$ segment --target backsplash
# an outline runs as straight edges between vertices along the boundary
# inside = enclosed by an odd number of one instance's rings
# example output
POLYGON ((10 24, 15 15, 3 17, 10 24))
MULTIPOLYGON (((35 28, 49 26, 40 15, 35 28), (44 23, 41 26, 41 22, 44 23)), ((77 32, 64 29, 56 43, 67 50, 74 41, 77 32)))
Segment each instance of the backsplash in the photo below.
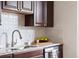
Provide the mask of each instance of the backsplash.
POLYGON ((3 37, 5 41, 6 40, 6 37, 1 33, 4 33, 2 32, 7 33, 8 38, 7 36, 8 40, 7 40, 9 44, 11 44, 12 36, 12 32, 16 29, 17 29, 21 32, 22 38, 22 40, 19 39, 19 36, 17 32, 15 34, 14 32, 14 37, 15 41, 14 39, 15 42, 17 38, 19 40, 16 42, 20 42, 17 44, 22 44, 22 42, 32 42, 33 41, 35 37, 40 36, 44 36, 44 30, 42 27, 42 29, 30 27, 32 28, 30 28, 22 26, 24 25, 24 15, 11 13, 3 12, 1 14, 1 23, 2 25, 0 27, 0 41, 1 39, 0 44, 1 42, 0 46, 4 48, 5 48, 5 42, 4 40, 3 42, 3 37), (22 21, 22 22, 21 23, 21 21, 22 21), (39 32, 38 33, 38 31, 39 31, 39 32), (1 43, 2 42, 4 43, 1 43))

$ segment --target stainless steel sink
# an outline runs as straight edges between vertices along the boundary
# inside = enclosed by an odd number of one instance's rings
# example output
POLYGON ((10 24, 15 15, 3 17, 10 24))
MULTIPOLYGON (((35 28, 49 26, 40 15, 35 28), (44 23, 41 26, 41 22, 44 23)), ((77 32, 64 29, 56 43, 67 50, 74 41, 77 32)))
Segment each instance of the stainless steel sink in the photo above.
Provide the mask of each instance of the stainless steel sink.
POLYGON ((25 46, 24 49, 27 48, 38 47, 36 46, 33 45, 29 46, 25 46))
POLYGON ((38 47, 34 45, 30 45, 30 46, 18 47, 14 48, 16 47, 10 48, 10 50, 20 50, 30 48, 38 47))
POLYGON ((10 49, 13 50, 19 50, 21 49, 15 48, 10 49))

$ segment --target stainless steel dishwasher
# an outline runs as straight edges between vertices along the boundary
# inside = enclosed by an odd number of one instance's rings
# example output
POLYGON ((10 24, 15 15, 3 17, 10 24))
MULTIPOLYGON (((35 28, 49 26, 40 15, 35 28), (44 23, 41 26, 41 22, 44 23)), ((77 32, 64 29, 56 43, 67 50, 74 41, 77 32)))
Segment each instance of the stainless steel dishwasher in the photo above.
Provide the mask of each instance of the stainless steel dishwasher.
POLYGON ((49 46, 51 47, 47 47, 43 49, 43 52, 44 58, 58 58, 59 56, 59 46, 49 46))

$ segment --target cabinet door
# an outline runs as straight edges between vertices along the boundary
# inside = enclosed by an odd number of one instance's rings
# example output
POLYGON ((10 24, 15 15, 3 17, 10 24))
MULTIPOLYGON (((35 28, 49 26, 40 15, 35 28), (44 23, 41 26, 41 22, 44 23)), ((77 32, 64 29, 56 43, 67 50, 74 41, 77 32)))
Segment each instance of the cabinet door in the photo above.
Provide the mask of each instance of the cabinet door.
POLYGON ((53 3, 54 5, 53 1, 47 1, 47 27, 53 27, 53 22, 54 18, 53 20, 54 16, 53 13, 54 15, 53 9, 54 11, 53 6, 54 6, 53 3))
POLYGON ((54 5, 53 1, 44 1, 43 3, 44 5, 43 6, 43 10, 44 14, 43 12, 44 18, 44 26, 49 27, 53 27, 53 20, 54 16, 53 13, 54 15, 53 10, 53 5, 54 7, 53 3, 54 5))
POLYGON ((53 27, 53 23, 54 25, 53 20, 54 16, 53 18, 54 14, 53 16, 54 12, 53 14, 53 3, 54 5, 53 1, 34 1, 34 14, 29 16, 28 18, 27 14, 25 19, 27 19, 25 21, 27 22, 25 23, 27 27, 29 25, 30 26, 34 26, 47 27, 53 27), (32 16, 32 17, 31 18, 31 16, 32 16), (34 18, 33 19, 33 17, 34 17, 34 18))
POLYGON ((34 26, 43 26, 43 9, 42 6, 43 8, 42 4, 43 5, 42 1, 38 1, 34 3, 34 26))
POLYGON ((3 1, 3 9, 14 10, 18 10, 18 2, 16 1, 3 1))
POLYGON ((59 58, 63 58, 63 45, 60 45, 59 48, 59 58))
POLYGON ((21 4, 21 11, 32 14, 33 12, 33 2, 31 1, 22 1, 21 4))
POLYGON ((23 54, 23 52, 15 54, 14 55, 15 58, 38 58, 43 56, 43 50, 36 50, 36 51, 24 52, 23 54))

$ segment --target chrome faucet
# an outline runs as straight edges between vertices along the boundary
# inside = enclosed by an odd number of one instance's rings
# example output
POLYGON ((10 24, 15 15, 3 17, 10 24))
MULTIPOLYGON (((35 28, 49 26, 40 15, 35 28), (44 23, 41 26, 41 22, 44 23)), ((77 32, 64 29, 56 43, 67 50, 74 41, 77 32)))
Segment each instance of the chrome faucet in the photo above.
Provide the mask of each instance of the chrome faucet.
POLYGON ((22 38, 22 37, 19 30, 14 30, 12 33, 12 40, 11 47, 15 46, 14 45, 14 37, 13 36, 15 32, 18 32, 21 40, 22 38))

